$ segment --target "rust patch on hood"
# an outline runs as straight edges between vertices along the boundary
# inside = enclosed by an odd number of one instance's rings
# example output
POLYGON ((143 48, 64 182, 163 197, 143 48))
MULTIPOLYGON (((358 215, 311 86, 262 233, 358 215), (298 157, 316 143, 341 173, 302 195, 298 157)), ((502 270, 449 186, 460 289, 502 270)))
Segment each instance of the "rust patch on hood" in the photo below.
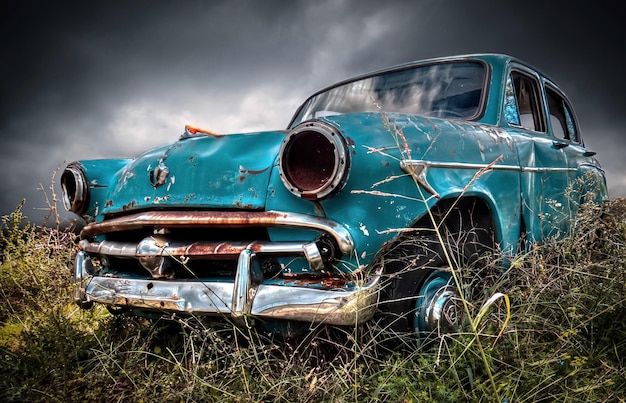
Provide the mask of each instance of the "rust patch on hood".
POLYGON ((266 171, 270 168, 269 166, 262 169, 257 170, 253 170, 247 169, 242 166, 239 166, 239 170, 240 174, 238 178, 239 182, 242 183, 244 182, 248 175, 258 175, 266 171))

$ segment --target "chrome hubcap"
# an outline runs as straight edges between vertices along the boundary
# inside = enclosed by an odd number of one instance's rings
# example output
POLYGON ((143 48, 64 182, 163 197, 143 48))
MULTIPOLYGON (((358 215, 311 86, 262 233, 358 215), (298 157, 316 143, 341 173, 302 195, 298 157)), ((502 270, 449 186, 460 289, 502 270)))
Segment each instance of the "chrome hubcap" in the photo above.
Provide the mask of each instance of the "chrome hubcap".
POLYGON ((460 296, 455 286, 450 283, 450 275, 445 272, 435 272, 427 279, 422 288, 417 303, 414 322, 415 331, 419 334, 436 332, 441 333, 449 333, 454 331, 458 328, 463 316, 463 313, 460 306, 460 296))

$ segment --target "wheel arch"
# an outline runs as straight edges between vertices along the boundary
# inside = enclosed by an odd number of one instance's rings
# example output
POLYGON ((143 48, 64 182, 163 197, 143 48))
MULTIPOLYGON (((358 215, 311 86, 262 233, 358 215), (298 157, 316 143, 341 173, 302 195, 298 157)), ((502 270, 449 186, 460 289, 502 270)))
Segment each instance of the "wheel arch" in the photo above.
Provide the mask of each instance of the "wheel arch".
POLYGON ((440 200, 435 204, 424 214, 413 222, 410 226, 407 231, 399 233, 397 236, 387 242, 380 250, 373 262, 374 267, 380 265, 380 260, 399 246, 408 238, 423 235, 432 235, 437 226, 446 225, 449 227, 458 227, 457 230, 472 228, 481 228, 487 230, 491 238, 491 242, 490 246, 496 247, 500 241, 498 221, 491 203, 481 197, 475 196, 466 196, 464 197, 445 198, 440 200), (454 222, 460 215, 461 219, 460 223, 465 223, 465 228, 459 228, 459 222, 454 222), (457 210, 459 215, 453 214, 446 214, 453 210, 457 210))
POLYGON ((430 209, 426 214, 415 222, 412 226, 414 228, 424 228, 433 229, 437 226, 445 225, 452 229, 461 230, 472 228, 478 228, 487 230, 491 234, 494 247, 498 242, 500 232, 498 222, 493 204, 488 201, 484 198, 477 196, 458 197, 441 199, 434 205, 430 209), (460 215, 461 222, 455 222, 460 215), (459 214, 450 214, 456 210, 459 214))
MULTIPOLYGON (((440 199, 428 212, 413 223, 412 227, 395 238, 378 261, 382 266, 385 282, 381 290, 381 305, 382 323, 388 329, 401 332, 414 331, 418 328, 428 327, 424 318, 414 316, 417 308, 421 313, 420 302, 424 297, 423 293, 430 295, 429 289, 433 287, 439 289, 445 281, 441 274, 449 271, 445 267, 452 263, 448 260, 448 256, 462 257, 462 260, 453 260, 459 264, 471 264, 478 259, 489 249, 496 245, 496 220, 491 206, 485 199, 473 196, 440 199), (428 290, 424 291, 425 283, 434 278, 432 286, 427 286, 428 290), (438 274, 440 278, 432 277, 438 274)), ((454 286, 445 286, 446 291, 454 286)))

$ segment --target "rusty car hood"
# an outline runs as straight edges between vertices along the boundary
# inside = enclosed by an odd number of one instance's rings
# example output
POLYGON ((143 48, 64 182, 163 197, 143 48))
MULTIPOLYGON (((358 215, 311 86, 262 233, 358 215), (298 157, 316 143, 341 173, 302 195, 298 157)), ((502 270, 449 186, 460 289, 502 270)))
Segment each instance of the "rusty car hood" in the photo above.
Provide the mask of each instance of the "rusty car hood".
POLYGON ((149 208, 215 208, 264 209, 269 178, 276 156, 285 133, 280 131, 219 136, 215 135, 185 138, 171 144, 154 149, 138 156, 117 172, 110 181, 104 206, 100 206, 102 215, 149 208))

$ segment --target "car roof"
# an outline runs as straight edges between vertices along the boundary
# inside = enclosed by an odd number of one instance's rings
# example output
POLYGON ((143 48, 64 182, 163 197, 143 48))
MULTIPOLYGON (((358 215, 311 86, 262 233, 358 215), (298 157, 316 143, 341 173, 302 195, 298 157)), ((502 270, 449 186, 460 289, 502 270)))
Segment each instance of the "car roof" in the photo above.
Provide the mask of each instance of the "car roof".
POLYGON ((303 106, 312 98, 324 92, 348 83, 388 72, 410 68, 416 66, 436 63, 456 61, 471 60, 483 62, 490 66, 490 70, 502 72, 506 71, 507 66, 512 63, 526 68, 537 73, 542 79, 550 83, 564 95, 556 83, 532 65, 520 59, 510 55, 502 53, 474 53, 470 54, 464 54, 410 61, 400 64, 394 65, 376 70, 353 76, 324 87, 316 91, 309 95, 296 111, 291 119, 288 127, 291 127, 295 118, 303 106))

